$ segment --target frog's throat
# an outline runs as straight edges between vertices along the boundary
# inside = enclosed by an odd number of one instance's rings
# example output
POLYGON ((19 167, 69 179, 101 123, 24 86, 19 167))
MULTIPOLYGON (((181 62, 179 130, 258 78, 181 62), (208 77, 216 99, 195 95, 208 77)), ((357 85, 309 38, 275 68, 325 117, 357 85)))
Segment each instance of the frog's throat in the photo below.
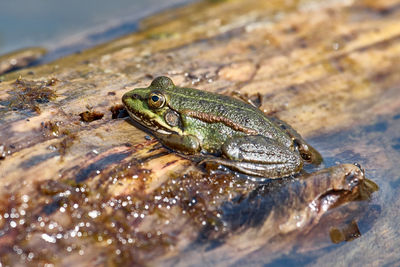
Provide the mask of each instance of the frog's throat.
POLYGON ((135 113, 127 109, 127 111, 131 118, 133 119, 140 124, 149 129, 155 132, 168 135, 173 133, 173 131, 172 131, 163 125, 158 122, 157 120, 153 119, 150 118, 142 113, 135 113))

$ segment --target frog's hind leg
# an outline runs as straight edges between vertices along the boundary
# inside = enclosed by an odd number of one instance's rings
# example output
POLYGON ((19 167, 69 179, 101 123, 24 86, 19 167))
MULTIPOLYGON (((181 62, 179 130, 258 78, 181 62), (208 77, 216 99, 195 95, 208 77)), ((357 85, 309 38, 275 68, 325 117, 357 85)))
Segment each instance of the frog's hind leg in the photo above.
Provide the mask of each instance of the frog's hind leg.
POLYGON ((323 159, 319 152, 306 142, 297 131, 293 129, 290 125, 283 121, 277 118, 273 117, 269 117, 273 122, 288 134, 293 141, 297 148, 302 158, 307 162, 315 165, 319 165, 322 163, 323 159))
POLYGON ((214 162, 225 166, 245 174, 270 178, 280 178, 298 173, 302 168, 303 162, 299 154, 296 153, 283 146, 271 139, 261 136, 243 136, 245 137, 233 138, 226 141, 222 148, 224 158, 211 158, 205 159, 201 162, 214 162))

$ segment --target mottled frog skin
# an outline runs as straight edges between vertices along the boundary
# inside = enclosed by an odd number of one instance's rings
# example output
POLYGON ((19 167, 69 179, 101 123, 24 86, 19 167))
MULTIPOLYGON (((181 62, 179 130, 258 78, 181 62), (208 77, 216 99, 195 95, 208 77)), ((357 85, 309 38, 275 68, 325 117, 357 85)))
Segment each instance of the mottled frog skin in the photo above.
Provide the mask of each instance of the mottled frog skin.
POLYGON ((176 87, 170 78, 162 76, 155 78, 149 87, 135 89, 123 95, 122 100, 131 118, 140 124, 158 138, 163 145, 181 154, 201 156, 206 161, 212 161, 226 166, 244 174, 269 178, 280 178, 298 173, 303 167, 304 161, 318 165, 322 160, 320 154, 314 149, 292 128, 286 123, 275 118, 267 117, 261 110, 247 103, 235 98, 191 88, 176 87))

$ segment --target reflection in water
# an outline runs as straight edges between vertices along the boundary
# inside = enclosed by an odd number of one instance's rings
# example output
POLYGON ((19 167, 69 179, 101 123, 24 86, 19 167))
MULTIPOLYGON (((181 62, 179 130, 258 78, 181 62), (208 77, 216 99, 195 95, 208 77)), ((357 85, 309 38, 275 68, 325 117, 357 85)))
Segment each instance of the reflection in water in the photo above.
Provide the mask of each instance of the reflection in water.
MULTIPOLYGON (((271 180, 255 189, 246 197, 240 196, 231 202, 227 202, 222 206, 223 214, 223 220, 230 225, 232 231, 236 230, 242 227, 260 227, 270 215, 271 211, 275 213, 275 220, 278 214, 284 218, 281 223, 286 224, 285 218, 291 218, 293 213, 298 214, 298 210, 302 208, 306 209, 305 213, 315 213, 315 215, 308 215, 308 219, 314 216, 321 216, 331 209, 352 201, 369 201, 372 193, 378 191, 379 187, 371 180, 364 178, 364 170, 354 171, 343 173, 332 171, 332 169, 340 168, 342 166, 336 166, 296 179, 279 179, 271 180), (338 183, 338 179, 342 179, 342 183, 338 183)), ((297 220, 291 229, 302 228, 305 224, 299 224, 300 220, 297 220)))
MULTIPOLYGON (((207 253, 205 257, 214 258, 229 251, 252 249, 257 244, 256 249, 264 253, 264 257, 289 251, 301 244, 302 249, 310 249, 314 250, 328 246, 333 242, 349 241, 361 235, 357 225, 358 221, 363 220, 368 211, 369 201, 373 192, 378 191, 378 186, 371 180, 364 178, 364 171, 355 165, 339 165, 294 179, 279 179, 271 180, 245 195, 240 195, 231 201, 222 204, 221 209, 223 225, 229 230, 222 233, 216 233, 211 227, 204 227, 198 241, 198 245, 205 244, 207 253), (285 246, 285 250, 278 250, 283 245, 285 246), (236 244, 240 240, 241 244, 236 244)), ((369 226, 374 220, 375 216, 368 220, 369 226)), ((233 257, 242 257, 246 255, 239 253, 233 257)), ((195 246, 190 249, 197 250, 201 249, 195 246)))
POLYGON ((341 228, 336 228, 334 227, 330 229, 329 234, 332 242, 336 244, 337 244, 344 241, 351 241, 361 236, 361 234, 357 224, 357 222, 353 221, 349 224, 345 226, 347 227, 341 228))

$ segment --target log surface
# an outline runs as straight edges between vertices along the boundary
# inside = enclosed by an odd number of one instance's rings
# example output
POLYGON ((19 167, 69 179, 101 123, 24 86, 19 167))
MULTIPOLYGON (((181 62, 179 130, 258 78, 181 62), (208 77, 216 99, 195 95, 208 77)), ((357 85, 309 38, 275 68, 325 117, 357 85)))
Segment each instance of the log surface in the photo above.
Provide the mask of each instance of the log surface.
MULTIPOLYGON (((202 2, 156 15, 143 21, 139 32, 42 66, 25 69, 5 75, 0 84, 0 257, 6 265, 48 263, 62 265, 92 265, 161 263, 188 265, 188 260, 194 260, 193 265, 210 264, 264 264, 296 261, 298 254, 303 265, 382 265, 399 263, 400 227, 400 198, 396 191, 400 184, 400 122, 400 1, 393 0, 325 1, 244 1, 230 1, 202 2), (257 101, 257 93, 262 96, 261 109, 289 123, 323 155, 327 167, 342 163, 358 162, 365 168, 367 177, 376 182, 380 189, 365 208, 375 214, 373 223, 359 224, 361 237, 353 241, 331 246, 326 251, 318 248, 328 246, 307 242, 298 246, 298 235, 287 237, 284 242, 273 243, 276 255, 264 254, 270 248, 257 238, 257 232, 249 232, 242 238, 236 231, 230 241, 244 242, 242 257, 234 260, 214 255, 212 259, 188 252, 202 225, 218 219, 218 211, 212 209, 239 192, 249 192, 249 187, 229 176, 224 178, 214 173, 212 184, 198 166, 168 151, 125 118, 118 117, 122 93, 137 87, 148 86, 152 79, 160 75, 170 76, 176 84, 226 94, 238 91, 257 101), (198 191, 211 192, 205 203, 196 203, 198 191), (171 188, 188 193, 175 201, 171 188)), ((221 248, 229 251, 229 243, 221 248)))

